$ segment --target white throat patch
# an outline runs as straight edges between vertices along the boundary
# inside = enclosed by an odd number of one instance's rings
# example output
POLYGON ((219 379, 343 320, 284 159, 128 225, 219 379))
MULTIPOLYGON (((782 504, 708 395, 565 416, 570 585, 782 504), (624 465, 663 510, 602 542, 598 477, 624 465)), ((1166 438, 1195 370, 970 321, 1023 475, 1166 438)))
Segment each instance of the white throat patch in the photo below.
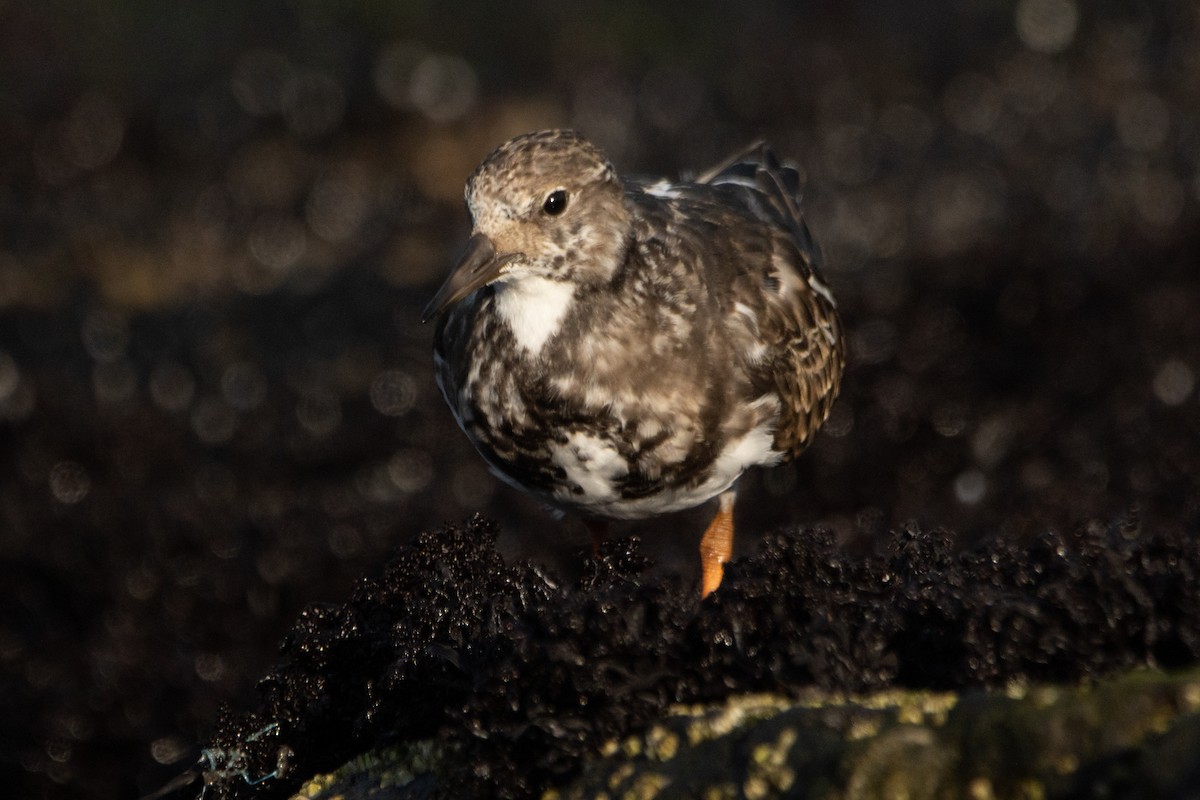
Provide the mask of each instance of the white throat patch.
POLYGON ((559 331, 562 321, 574 300, 575 288, 571 283, 530 276, 495 284, 494 302, 498 315, 508 325, 520 347, 530 355, 537 355, 549 338, 559 331))

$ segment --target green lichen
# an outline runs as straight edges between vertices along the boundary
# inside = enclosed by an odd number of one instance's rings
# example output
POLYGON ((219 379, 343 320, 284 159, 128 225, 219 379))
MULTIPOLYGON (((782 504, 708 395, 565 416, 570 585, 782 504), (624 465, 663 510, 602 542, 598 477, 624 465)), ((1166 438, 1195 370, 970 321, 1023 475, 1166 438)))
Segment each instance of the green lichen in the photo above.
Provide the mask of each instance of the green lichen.
POLYGON ((364 800, 394 796, 394 790, 405 788, 419 778, 437 774, 439 765, 447 755, 447 748, 435 742, 421 741, 374 751, 355 757, 334 772, 310 778, 290 800, 364 800))
POLYGON ((1165 756, 1163 748, 1200 747, 1200 673, 1173 676, 1143 670, 1111 681, 1082 687, 1012 686, 1001 692, 934 693, 892 690, 861 696, 809 692, 796 699, 754 694, 711 706, 678 706, 647 732, 602 749, 606 755, 589 764, 563 797, 596 798, 595 786, 612 791, 615 798, 627 795, 644 768, 671 777, 655 797, 770 798, 794 795, 832 800, 871 800, 877 798, 1000 800, 1006 798, 1034 799, 1118 789, 1140 770, 1153 785, 1173 786, 1186 778, 1180 759, 1165 756), (663 749, 676 733, 680 747, 663 749))

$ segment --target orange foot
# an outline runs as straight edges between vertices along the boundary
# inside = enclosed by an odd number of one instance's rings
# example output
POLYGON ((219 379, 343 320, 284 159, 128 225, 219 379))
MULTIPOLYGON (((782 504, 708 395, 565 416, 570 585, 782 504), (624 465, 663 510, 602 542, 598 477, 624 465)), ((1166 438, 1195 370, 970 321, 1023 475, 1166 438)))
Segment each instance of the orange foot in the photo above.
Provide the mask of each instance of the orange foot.
POLYGON ((719 508, 716 515, 705 532, 700 543, 700 551, 702 575, 701 596, 706 597, 718 588, 723 578, 724 564, 728 562, 732 555, 734 535, 733 510, 736 493, 731 489, 719 495, 719 508))

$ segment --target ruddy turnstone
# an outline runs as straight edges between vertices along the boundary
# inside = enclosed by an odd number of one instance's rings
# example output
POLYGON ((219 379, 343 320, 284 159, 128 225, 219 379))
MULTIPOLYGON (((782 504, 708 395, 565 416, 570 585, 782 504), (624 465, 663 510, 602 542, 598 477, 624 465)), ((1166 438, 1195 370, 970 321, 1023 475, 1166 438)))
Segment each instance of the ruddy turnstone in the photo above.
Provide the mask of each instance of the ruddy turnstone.
POLYGON ((622 180, 600 150, 574 131, 554 130, 521 135, 493 151, 468 179, 465 195, 475 227, 460 261, 424 311, 425 321, 445 312, 436 329, 434 351, 439 387, 458 423, 498 476, 560 509, 580 512, 586 520, 637 519, 687 509, 719 497, 718 513, 701 539, 702 595, 717 588, 732 552, 735 482, 749 466, 778 464, 798 456, 826 418, 838 390, 844 362, 843 338, 833 297, 819 274, 820 255, 800 212, 800 176, 760 144, 693 179, 682 182, 622 180))

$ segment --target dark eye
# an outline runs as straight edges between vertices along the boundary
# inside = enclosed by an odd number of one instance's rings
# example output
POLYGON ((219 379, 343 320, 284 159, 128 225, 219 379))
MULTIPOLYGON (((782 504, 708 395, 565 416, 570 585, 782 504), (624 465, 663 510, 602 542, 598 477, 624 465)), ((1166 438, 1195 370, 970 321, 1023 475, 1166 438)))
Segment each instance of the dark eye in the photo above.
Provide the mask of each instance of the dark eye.
POLYGON ((549 193, 546 198, 543 205, 543 210, 550 215, 557 215, 563 212, 566 208, 568 196, 566 190, 558 189, 549 193))

